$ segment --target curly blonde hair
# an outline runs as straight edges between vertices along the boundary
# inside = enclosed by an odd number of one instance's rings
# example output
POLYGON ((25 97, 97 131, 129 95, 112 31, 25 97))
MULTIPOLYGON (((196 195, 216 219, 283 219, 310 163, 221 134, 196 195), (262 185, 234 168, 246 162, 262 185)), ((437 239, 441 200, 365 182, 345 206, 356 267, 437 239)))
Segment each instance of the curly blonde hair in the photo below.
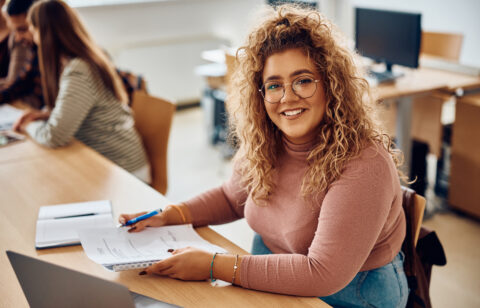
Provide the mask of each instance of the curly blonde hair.
POLYGON ((282 147, 281 133, 267 115, 263 99, 258 90, 262 84, 262 77, 265 61, 270 55, 290 49, 299 48, 312 60, 321 76, 325 91, 326 102, 326 111, 314 146, 307 158, 308 168, 303 178, 301 190, 303 198, 309 196, 314 197, 319 193, 326 190, 330 184, 339 178, 346 164, 367 146, 373 143, 381 145, 390 153, 397 167, 401 164, 401 153, 393 148, 391 138, 381 132, 374 120, 372 107, 373 101, 368 84, 357 69, 354 62, 355 56, 346 46, 342 37, 329 21, 318 12, 290 5, 283 5, 276 8, 267 8, 260 24, 255 27, 248 36, 246 44, 237 50, 236 69, 232 76, 232 85, 228 100, 229 120, 232 133, 238 144, 238 151, 235 158, 239 165, 245 185, 255 201, 265 201, 275 188, 273 177, 278 154, 282 147))

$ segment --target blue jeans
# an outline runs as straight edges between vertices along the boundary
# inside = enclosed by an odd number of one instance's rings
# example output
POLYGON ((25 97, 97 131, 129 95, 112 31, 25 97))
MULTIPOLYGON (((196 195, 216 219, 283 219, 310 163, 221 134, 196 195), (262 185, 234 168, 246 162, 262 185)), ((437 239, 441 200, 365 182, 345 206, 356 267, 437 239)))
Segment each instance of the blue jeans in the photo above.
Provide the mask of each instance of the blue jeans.
MULTIPOLYGON (((359 272, 354 278, 346 287, 334 294, 319 298, 328 304, 334 307, 384 307, 393 308, 406 306, 409 291, 406 277, 403 267, 404 256, 402 251, 393 259, 393 261, 379 268, 367 271, 359 272)), ((265 254, 273 254, 265 245, 261 237, 255 233, 252 249, 252 254, 256 255, 265 254)))

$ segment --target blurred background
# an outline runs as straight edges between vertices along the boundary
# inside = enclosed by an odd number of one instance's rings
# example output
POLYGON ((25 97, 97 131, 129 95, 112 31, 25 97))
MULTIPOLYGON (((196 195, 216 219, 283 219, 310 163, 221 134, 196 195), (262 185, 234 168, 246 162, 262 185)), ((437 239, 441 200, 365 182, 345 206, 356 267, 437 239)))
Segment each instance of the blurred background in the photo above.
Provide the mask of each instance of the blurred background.
MULTIPOLYGON (((195 75, 194 70, 196 66, 206 62, 201 56, 202 51, 219 48, 223 46, 235 47, 241 45, 251 23, 256 8, 268 2, 264 0, 143 0, 69 0, 68 3, 76 8, 94 37, 113 57, 117 66, 142 74, 150 84, 149 90, 153 94, 181 103, 198 101, 202 93, 203 85, 201 76, 195 75)), ((311 3, 334 22, 353 42, 354 36, 354 6, 417 12, 422 13, 422 30, 464 34, 464 39, 459 63, 480 67, 478 52, 480 45, 480 21, 476 15, 480 8, 480 2, 473 0, 429 0, 417 1, 413 0, 397 1, 365 0, 323 0, 319 1, 301 1, 311 3)))

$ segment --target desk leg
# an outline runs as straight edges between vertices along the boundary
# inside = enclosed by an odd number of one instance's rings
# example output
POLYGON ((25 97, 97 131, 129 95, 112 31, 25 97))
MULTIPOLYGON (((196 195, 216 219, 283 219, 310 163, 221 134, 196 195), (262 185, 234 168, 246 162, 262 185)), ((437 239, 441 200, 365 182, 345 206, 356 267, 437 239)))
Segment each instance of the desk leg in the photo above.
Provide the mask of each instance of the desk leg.
POLYGON ((398 108, 397 109, 396 136, 397 144, 398 148, 402 150, 404 157, 404 163, 402 169, 408 177, 411 164, 411 153, 412 149, 411 132, 412 105, 413 98, 411 96, 407 96, 397 99, 398 108))

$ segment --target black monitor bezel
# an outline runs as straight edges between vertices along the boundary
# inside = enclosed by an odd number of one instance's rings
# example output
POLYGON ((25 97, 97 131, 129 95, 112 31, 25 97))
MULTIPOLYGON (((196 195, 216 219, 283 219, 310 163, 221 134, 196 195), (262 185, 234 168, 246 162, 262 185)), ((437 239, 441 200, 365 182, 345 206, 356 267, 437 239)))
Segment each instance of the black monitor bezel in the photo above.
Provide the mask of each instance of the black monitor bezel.
POLYGON ((414 68, 418 68, 419 64, 419 58, 421 42, 421 34, 422 30, 421 25, 421 13, 400 11, 386 10, 376 9, 361 7, 355 7, 355 47, 358 53, 365 57, 371 58, 375 61, 380 62, 384 62, 386 65, 388 70, 390 71, 393 64, 398 65, 414 68), (418 35, 413 39, 415 40, 414 44, 415 44, 413 52, 413 58, 408 61, 398 61, 397 59, 393 59, 388 56, 369 53, 370 52, 364 52, 358 48, 359 36, 358 26, 359 20, 358 16, 360 11, 367 11, 384 14, 408 15, 416 20, 417 31, 415 33, 418 35))

